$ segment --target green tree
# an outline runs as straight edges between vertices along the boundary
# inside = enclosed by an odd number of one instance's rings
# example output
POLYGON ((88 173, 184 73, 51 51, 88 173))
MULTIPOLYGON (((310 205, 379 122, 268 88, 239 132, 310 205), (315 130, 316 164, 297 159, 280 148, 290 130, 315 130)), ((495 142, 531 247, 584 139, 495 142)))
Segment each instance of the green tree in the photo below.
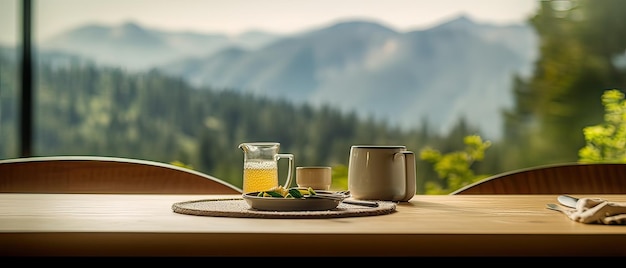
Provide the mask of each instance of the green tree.
POLYGON ((503 163, 502 169, 513 169, 540 164, 575 161, 579 150, 585 143, 583 136, 575 134, 585 127, 601 120, 603 111, 600 103, 590 100, 597 100, 607 88, 625 88, 626 69, 617 67, 616 60, 626 50, 626 15, 626 1, 618 0, 543 0, 537 14, 529 20, 540 38, 540 56, 536 63, 533 75, 527 80, 517 76, 514 85, 515 106, 504 113, 506 127, 503 143, 507 145, 506 155, 509 162, 503 163))

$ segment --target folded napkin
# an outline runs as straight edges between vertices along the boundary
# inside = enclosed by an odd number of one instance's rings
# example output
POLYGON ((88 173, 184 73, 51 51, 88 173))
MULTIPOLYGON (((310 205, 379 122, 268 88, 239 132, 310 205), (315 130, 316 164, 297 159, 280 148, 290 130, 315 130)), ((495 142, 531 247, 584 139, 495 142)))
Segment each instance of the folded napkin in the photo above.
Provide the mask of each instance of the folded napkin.
POLYGON ((612 202, 598 198, 581 198, 577 201, 575 209, 565 209, 564 212, 571 220, 578 222, 590 224, 624 225, 626 225, 626 203, 622 202, 612 202))

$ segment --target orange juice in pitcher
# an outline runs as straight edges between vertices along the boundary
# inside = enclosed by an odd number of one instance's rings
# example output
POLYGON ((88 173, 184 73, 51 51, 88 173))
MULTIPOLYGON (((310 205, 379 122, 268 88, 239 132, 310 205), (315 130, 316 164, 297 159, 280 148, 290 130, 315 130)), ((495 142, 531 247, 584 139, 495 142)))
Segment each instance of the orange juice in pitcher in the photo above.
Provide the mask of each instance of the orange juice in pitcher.
POLYGON ((277 165, 275 162, 263 161, 248 161, 244 163, 243 178, 243 191, 244 193, 265 191, 278 186, 278 174, 277 165))
POLYGON ((290 188, 292 177, 293 162, 294 158, 292 154, 282 154, 278 153, 280 144, 275 142, 253 142, 239 144, 239 148, 243 150, 244 154, 243 185, 243 193, 266 191, 279 186, 278 175, 278 160, 286 157, 289 161, 287 178, 285 183, 284 188, 290 188))

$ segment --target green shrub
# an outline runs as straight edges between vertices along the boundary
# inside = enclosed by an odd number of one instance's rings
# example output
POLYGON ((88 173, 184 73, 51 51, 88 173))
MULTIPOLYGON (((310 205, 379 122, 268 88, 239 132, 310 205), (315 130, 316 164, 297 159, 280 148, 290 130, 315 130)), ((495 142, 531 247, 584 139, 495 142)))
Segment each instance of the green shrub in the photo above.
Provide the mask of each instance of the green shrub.
POLYGON ((584 147, 579 150, 579 162, 626 162, 626 102, 624 99, 624 94, 618 90, 612 89, 604 92, 602 96, 602 103, 605 108, 604 123, 583 128, 583 132, 586 143, 584 147))
POLYGON ((483 160, 485 151, 492 145, 490 141, 483 141, 481 137, 477 135, 471 135, 464 138, 465 150, 452 152, 444 154, 432 148, 427 147, 421 150, 420 155, 420 159, 433 163, 433 167, 439 178, 442 179, 441 183, 429 182, 425 183, 425 194, 447 194, 466 185, 487 177, 489 175, 475 175, 471 167, 474 162, 483 160))

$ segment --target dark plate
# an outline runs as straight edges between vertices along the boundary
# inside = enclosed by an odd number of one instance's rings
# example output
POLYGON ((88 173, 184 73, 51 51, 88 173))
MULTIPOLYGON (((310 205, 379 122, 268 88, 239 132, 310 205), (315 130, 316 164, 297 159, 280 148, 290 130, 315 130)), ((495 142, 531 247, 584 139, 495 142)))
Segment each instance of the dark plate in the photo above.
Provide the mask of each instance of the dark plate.
MULTIPOLYGON (((257 197, 258 192, 251 193, 243 194, 243 198, 251 208, 259 210, 274 211, 311 211, 330 210, 336 208, 342 200, 337 200, 318 198, 287 198, 265 197, 257 197)), ((333 192, 319 191, 317 193, 324 194, 331 193, 333 192)))

